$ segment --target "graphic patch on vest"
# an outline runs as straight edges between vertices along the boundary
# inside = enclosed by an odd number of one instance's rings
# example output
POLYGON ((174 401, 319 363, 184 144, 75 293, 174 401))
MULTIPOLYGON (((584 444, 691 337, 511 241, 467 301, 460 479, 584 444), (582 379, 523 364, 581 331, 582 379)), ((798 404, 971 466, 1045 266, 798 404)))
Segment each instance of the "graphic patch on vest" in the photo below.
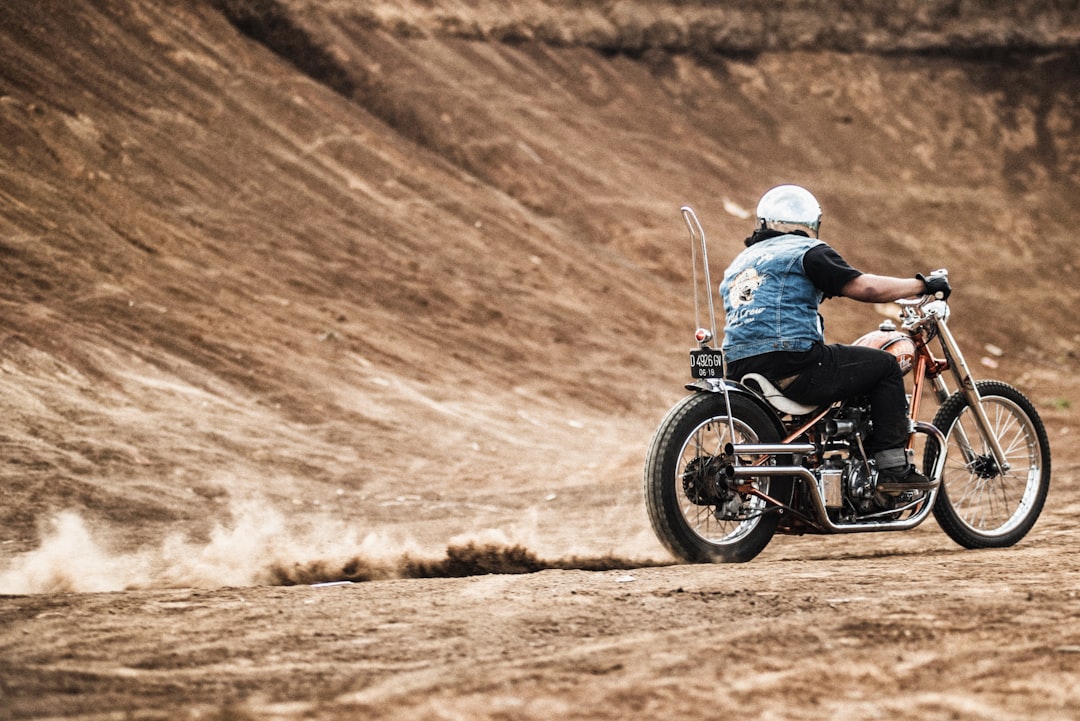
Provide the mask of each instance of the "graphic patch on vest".
POLYGON ((731 284, 730 301, 733 308, 738 308, 743 305, 749 304, 753 302, 755 292, 764 283, 764 278, 758 274, 755 268, 750 267, 739 273, 733 280, 731 284))

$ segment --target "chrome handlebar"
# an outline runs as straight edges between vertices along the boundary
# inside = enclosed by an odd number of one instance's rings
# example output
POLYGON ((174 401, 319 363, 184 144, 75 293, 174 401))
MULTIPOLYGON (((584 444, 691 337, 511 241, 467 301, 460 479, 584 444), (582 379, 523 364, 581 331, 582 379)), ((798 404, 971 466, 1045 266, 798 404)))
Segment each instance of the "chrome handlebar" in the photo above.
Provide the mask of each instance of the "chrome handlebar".
MULTIPOLYGON (((896 304, 901 308, 902 328, 909 332, 914 332, 928 326, 936 326, 939 321, 947 321, 949 314, 949 307, 947 301, 930 295, 924 295, 917 298, 896 300, 896 304)), ((948 276, 948 270, 940 269, 933 272, 932 276, 948 276)))

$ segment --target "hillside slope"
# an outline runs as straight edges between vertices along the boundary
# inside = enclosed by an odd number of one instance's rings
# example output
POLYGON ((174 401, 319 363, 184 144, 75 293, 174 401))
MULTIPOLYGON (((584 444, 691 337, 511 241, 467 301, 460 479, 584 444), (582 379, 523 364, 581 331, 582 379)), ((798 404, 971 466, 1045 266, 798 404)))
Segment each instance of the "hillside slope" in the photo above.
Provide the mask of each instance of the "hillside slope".
MULTIPOLYGON (((73 510, 114 548, 138 549, 177 533, 205 541, 247 501, 291 519, 442 544, 456 534, 492 526, 533 541, 545 550, 657 554, 638 506, 639 467, 652 427, 680 391, 692 323, 688 249, 677 207, 690 202, 706 224, 719 268, 749 229, 744 211, 773 183, 810 185, 826 207, 824 233, 859 267, 902 275, 948 265, 953 274, 961 339, 977 358, 987 342, 1005 350, 995 374, 1020 385, 1044 407, 1056 430, 1069 427, 1080 326, 1070 312, 1080 301, 1074 228, 1080 225, 1080 95, 1076 18, 1033 2, 1021 32, 954 18, 938 36, 856 15, 831 48, 767 38, 740 48, 694 29, 723 25, 706 5, 671 3, 671 17, 710 12, 713 24, 650 25, 645 5, 531 3, 511 25, 491 22, 488 3, 215 2, 70 4, 57 0, 0 7, 0 305, 0 401, 4 414, 0 560, 34 549, 55 513, 73 510), (597 513, 617 530, 591 532, 597 513), (955 27, 985 29, 952 42, 955 27)), ((830 307, 830 335, 850 339, 878 322, 868 308, 830 307)), ((761 11, 745 2, 738 25, 761 11)))

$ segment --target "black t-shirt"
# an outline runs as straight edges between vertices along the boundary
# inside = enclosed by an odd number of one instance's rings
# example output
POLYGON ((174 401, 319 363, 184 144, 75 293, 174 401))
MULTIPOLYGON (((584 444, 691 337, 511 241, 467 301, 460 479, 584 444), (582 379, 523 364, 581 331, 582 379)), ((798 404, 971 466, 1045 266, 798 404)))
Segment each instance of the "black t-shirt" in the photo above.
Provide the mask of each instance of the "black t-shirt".
POLYGON ((835 249, 825 243, 812 248, 804 254, 803 265, 805 273, 818 289, 822 291, 826 298, 840 296, 843 287, 849 282, 862 274, 847 263, 835 249))

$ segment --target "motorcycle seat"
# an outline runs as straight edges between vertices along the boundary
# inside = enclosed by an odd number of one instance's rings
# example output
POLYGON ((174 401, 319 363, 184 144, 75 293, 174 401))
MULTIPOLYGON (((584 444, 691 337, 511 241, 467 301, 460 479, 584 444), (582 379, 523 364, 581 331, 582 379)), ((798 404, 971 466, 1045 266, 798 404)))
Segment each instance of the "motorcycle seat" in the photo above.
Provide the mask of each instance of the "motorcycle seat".
POLYGON ((743 385, 760 394, 772 406, 780 412, 791 415, 806 415, 816 410, 818 406, 802 404, 784 396, 782 391, 762 375, 757 373, 751 373, 744 376, 741 381, 743 385))

